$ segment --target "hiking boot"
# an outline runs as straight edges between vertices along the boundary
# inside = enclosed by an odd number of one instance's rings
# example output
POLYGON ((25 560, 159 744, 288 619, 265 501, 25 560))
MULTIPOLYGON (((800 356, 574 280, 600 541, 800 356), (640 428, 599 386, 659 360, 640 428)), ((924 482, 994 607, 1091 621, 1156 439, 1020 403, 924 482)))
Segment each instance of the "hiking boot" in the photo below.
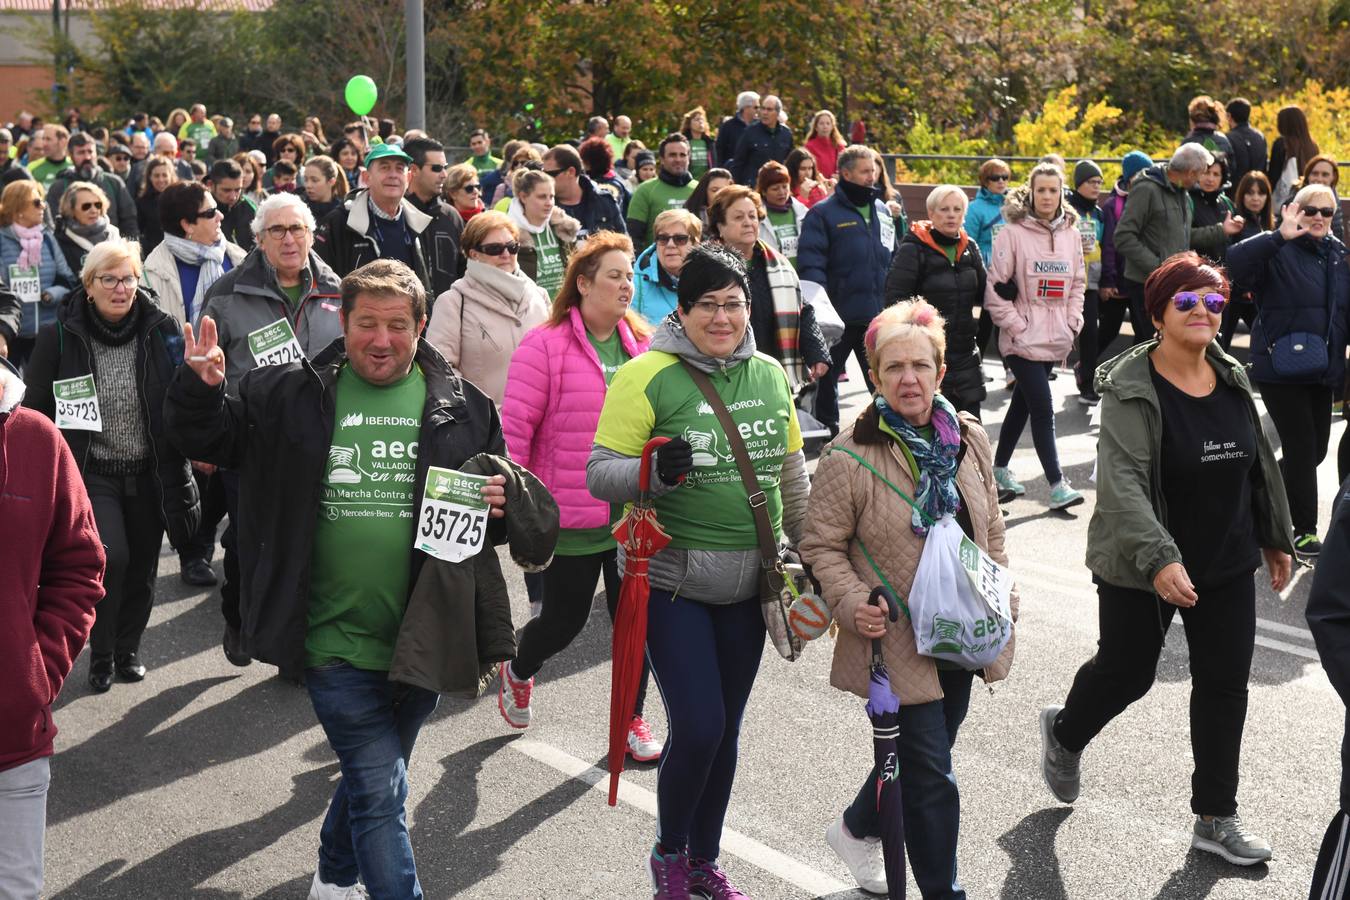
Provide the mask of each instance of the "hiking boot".
POLYGON ((655 739, 649 726, 641 716, 634 716, 627 737, 627 754, 639 763, 648 763, 658 760, 661 756, 663 748, 662 744, 655 739))
POLYGON ((1295 540, 1294 544, 1296 555, 1300 560, 1316 560, 1320 554, 1321 544, 1315 533, 1309 533, 1298 536, 1295 540))
POLYGON ((1062 705, 1050 705, 1042 708, 1039 715, 1039 722, 1042 741, 1042 774, 1047 786, 1055 797, 1063 803, 1072 804, 1079 796, 1081 784, 1081 752, 1075 753, 1064 748, 1054 736, 1053 727, 1062 705))
POLYGON ((180 569, 180 579, 188 585, 205 587, 217 585, 217 577, 207 560, 199 558, 182 561, 180 569))
POLYGON ((841 816, 828 826, 825 837, 827 842, 845 864, 860 888, 866 892, 885 895, 888 891, 881 841, 876 838, 857 838, 850 834, 841 816))
POLYGON ((690 900, 690 869, 687 854, 683 851, 662 854, 659 844, 653 846, 649 859, 649 867, 652 880, 654 900, 690 900))
POLYGON ((518 680, 512 676, 510 662, 502 666, 499 687, 499 709, 504 719, 512 728, 525 729, 530 725, 532 717, 530 701, 534 679, 518 680))
POLYGON ((705 900, 749 900, 748 896, 731 885, 725 873, 712 862, 704 861, 697 864, 690 863, 688 886, 690 898, 705 898, 705 900))
POLYGON ((251 664, 253 658, 243 649, 240 630, 232 625, 226 624, 222 644, 224 655, 231 664, 238 667, 245 667, 251 664))
POLYGON ((998 502, 1003 503, 1009 502, 1015 498, 1025 495, 1026 491, 1024 485, 1014 479, 1008 467, 994 467, 994 476, 998 492, 998 502))
POLYGON ((1051 510, 1066 510, 1084 503, 1085 499, 1081 493, 1072 488, 1067 479, 1063 479, 1052 487, 1048 505, 1051 510))
POLYGON ((1236 814, 1229 816, 1217 816, 1207 823, 1202 817, 1197 817, 1193 828, 1192 847, 1218 855, 1234 865, 1247 866, 1268 861, 1272 855, 1272 848, 1266 840, 1249 832, 1236 814))

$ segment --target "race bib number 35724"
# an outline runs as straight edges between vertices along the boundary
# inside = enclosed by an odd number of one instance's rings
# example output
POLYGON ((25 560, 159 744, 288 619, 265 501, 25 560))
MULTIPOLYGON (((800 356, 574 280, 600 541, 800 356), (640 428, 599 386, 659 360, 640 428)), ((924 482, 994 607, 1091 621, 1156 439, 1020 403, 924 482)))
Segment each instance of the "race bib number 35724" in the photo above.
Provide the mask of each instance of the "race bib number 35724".
POLYGON ((489 508, 480 491, 487 482, 486 477, 433 466, 428 469, 414 537, 414 548, 447 562, 460 562, 478 553, 484 546, 489 508))

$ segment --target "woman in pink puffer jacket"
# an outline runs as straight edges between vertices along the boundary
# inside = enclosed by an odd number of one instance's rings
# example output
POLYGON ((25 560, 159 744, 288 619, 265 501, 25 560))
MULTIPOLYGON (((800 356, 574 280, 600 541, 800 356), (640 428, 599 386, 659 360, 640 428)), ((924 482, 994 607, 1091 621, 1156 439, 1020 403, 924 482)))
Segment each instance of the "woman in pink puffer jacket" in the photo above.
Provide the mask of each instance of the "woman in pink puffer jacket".
POLYGON ((1003 207, 1005 226, 994 239, 984 306, 1001 331, 1000 348, 1005 364, 1016 380, 1010 406, 1001 428, 993 465, 1001 503, 1026 493, 1024 486, 1015 480, 1007 467, 1029 417, 1034 445, 1050 489, 1048 506, 1058 511, 1084 503, 1083 495, 1072 488, 1060 469, 1055 441, 1054 406, 1048 379, 1055 363, 1066 359, 1082 326, 1086 272, 1075 211, 1063 201, 1064 175, 1058 166, 1042 163, 1032 170, 1027 185, 1009 192, 1003 207))
MULTIPOLYGON (((586 467, 609 382, 622 363, 647 350, 651 330, 641 316, 629 309, 633 294, 632 243, 625 235, 598 231, 572 254, 548 321, 527 334, 510 359, 501 414, 510 458, 533 472, 553 494, 561 511, 561 531, 553 560, 543 575, 542 613, 523 628, 515 660, 503 669, 498 706, 510 726, 527 728, 531 717, 530 698, 534 677, 547 659, 566 648, 585 626, 598 580, 603 577, 611 618, 616 610, 620 585, 610 505, 591 496, 586 485, 586 467)), ((636 713, 629 735, 629 752, 642 762, 660 756, 660 748, 641 716, 646 680, 645 669, 636 713)))

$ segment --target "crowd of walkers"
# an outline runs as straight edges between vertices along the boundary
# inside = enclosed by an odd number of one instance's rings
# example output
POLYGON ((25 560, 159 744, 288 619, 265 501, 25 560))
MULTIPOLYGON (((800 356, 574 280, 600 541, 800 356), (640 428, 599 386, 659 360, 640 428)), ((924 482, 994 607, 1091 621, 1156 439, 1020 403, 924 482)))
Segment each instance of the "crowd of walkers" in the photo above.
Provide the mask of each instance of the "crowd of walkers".
MULTIPOLYGON (((1101 640, 1059 704, 1041 710, 1042 775, 1057 800, 1076 801, 1085 750, 1111 719, 1149 692, 1169 625, 1179 609, 1191 656, 1192 845, 1241 866, 1269 861, 1273 848, 1238 815, 1239 761, 1255 635, 1256 570, 1282 592, 1296 560, 1318 567, 1309 617, 1337 689, 1348 691, 1350 606, 1341 507, 1322 548, 1316 473, 1345 393, 1350 294, 1336 160, 1321 154, 1298 107, 1283 109, 1269 151, 1245 100, 1191 102, 1191 131, 1162 162, 1130 151, 1111 185, 1096 161, 1043 157, 1017 179, 1009 161, 989 158, 970 173, 976 190, 943 183, 907 211, 881 155, 822 109, 795 135, 781 98, 745 90, 717 126, 700 106, 648 150, 625 117, 588 119, 579 138, 548 146, 472 132, 462 161, 427 133, 361 119, 329 141, 318 118, 288 130, 278 115, 210 116, 202 104, 111 126, 21 116, 0 135, 0 562, 16 589, 0 638, 0 897, 38 897, 55 698, 87 640, 92 693, 148 676, 141 650, 166 535, 188 585, 220 588, 223 654, 234 667, 266 662, 306 689, 342 771, 320 833, 310 900, 422 897, 404 813, 411 748, 441 694, 477 698, 495 681, 500 715, 515 730, 531 726, 551 661, 582 633, 599 585, 615 619, 631 552, 614 535, 626 505, 649 499, 671 543, 651 556, 645 653, 624 749, 637 762, 659 761, 657 834, 647 863, 655 898, 743 899, 718 859, 740 748, 740 727, 782 593, 765 587, 765 543, 793 548, 836 625, 830 683, 865 698, 875 686, 869 653, 885 655, 899 706, 898 774, 913 874, 924 898, 965 898, 957 870, 960 804, 951 760, 976 675, 990 684, 1010 675, 1021 595, 976 596, 1000 635, 987 658, 939 653, 910 613, 952 547, 1007 570, 1005 506, 1029 493, 1012 465, 1028 424, 1051 511, 1085 503, 1059 462, 1052 379, 1071 374, 1081 403, 1101 410, 1086 563, 1097 587, 1101 640), (518 630, 495 545, 524 570, 531 616, 518 630), (852 356, 869 399, 852 422, 842 418, 838 392, 852 356), (981 423, 982 407, 1001 386, 1009 403, 994 441, 981 423), (669 730, 659 738, 643 716, 654 680, 669 730), (1228 354, 1240 326, 1249 333, 1247 365, 1228 354), (810 475, 807 433, 829 441, 810 475), (880 590, 905 608, 898 618, 869 602, 880 590), (1279 458, 1256 405, 1260 397, 1278 438, 1279 458), (650 486, 643 451, 657 437, 650 486)), ((866 892, 887 893, 878 793, 888 774, 875 768, 824 837, 866 892)), ((1345 814, 1331 828, 1320 877, 1345 880, 1345 814)), ((1350 475, 1350 444, 1342 438, 1337 463, 1350 475)))

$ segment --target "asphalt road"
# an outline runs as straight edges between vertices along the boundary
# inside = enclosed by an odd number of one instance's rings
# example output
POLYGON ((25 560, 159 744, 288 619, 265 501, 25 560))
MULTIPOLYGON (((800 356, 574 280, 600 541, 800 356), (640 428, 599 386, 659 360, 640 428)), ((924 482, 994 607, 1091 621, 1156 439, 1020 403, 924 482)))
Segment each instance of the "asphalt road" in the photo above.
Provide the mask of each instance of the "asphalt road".
MULTIPOLYGON (((971 898, 1165 900, 1305 897, 1318 842, 1336 806, 1342 709, 1319 666, 1302 617, 1310 580, 1306 569, 1282 599, 1258 587, 1258 629, 1239 798, 1245 819, 1276 846, 1271 864, 1243 870, 1189 848, 1188 652, 1181 627, 1171 630, 1153 691, 1109 726, 1085 754, 1082 798, 1071 808, 1054 802, 1040 779, 1036 710, 1064 697, 1076 668, 1093 653, 1097 634, 1095 595, 1083 565, 1095 436, 1066 375, 1054 381, 1063 467, 1089 499, 1073 513, 1050 513, 1028 431, 1012 465, 1030 493, 1007 507, 1010 553, 1023 600, 1012 677, 989 692, 978 685, 954 754, 963 803, 960 874, 971 898)), ((141 651, 150 671, 146 681, 94 697, 86 689, 87 653, 79 660, 60 699, 47 837, 47 896, 55 898, 304 898, 315 867, 318 830, 338 769, 303 690, 278 679, 270 666, 231 667, 221 653, 217 598, 181 584, 175 557, 167 551, 160 568, 159 599, 141 651)), ((654 837, 656 769, 645 766, 626 774, 619 806, 610 809, 601 790, 609 689, 609 627, 602 596, 582 637, 541 672, 534 695, 535 724, 523 734, 505 727, 491 694, 475 703, 445 700, 422 734, 412 761, 408 820, 427 898, 649 898, 645 859, 654 837)), ((723 844, 723 867, 752 898, 864 897, 822 838, 826 827, 852 796, 871 763, 870 730, 861 702, 828 686, 828 640, 791 665, 767 650, 743 729, 740 765, 723 844)), ((1338 419, 1320 476, 1324 528, 1335 483, 1334 456, 1343 427, 1338 419)), ((1009 398, 1000 381, 991 384, 986 419, 995 433, 1009 398)), ((528 615, 520 576, 513 572, 517 621, 528 615)), ((653 690, 648 716, 659 736, 665 723, 653 690)), ((857 374, 845 388, 850 409, 863 400, 857 374)))

